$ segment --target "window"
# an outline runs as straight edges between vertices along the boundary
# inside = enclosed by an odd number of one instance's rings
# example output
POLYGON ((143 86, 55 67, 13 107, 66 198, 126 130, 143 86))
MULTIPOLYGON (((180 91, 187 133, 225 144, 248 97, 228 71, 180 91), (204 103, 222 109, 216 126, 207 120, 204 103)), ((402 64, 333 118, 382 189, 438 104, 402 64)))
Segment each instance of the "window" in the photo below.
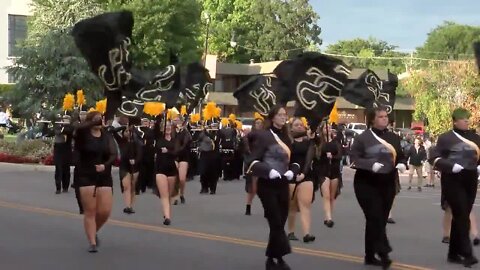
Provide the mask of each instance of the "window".
POLYGON ((25 39, 27 34, 27 16, 19 15, 12 15, 8 14, 8 36, 9 34, 8 43, 8 56, 18 56, 18 47, 19 43, 25 39))
POLYGON ((14 75, 9 72, 8 73, 8 83, 17 83, 18 80, 17 80, 14 75))

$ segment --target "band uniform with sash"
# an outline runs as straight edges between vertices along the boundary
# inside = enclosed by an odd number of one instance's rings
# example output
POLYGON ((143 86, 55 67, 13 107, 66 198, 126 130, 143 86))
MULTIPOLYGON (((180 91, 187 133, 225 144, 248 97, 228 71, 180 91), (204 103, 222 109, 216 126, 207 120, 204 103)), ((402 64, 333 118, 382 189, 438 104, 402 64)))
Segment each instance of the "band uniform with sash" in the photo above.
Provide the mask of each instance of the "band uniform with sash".
POLYGON ((356 137, 350 152, 352 163, 352 167, 356 169, 354 180, 354 189, 358 202, 364 213, 366 219, 365 238, 365 261, 368 262, 375 260, 375 255, 379 255, 382 261, 390 261, 388 255, 392 250, 387 237, 386 230, 387 219, 392 206, 395 195, 395 181, 398 176, 397 166, 405 166, 406 162, 400 143, 400 137, 386 129, 382 130, 372 128, 357 136, 356 137), (374 168, 377 163, 383 164, 382 168, 374 168))
POLYGON ((440 135, 436 146, 431 148, 430 157, 429 162, 433 165, 435 169, 441 171, 442 200, 451 208, 453 217, 451 227, 448 259, 454 259, 459 256, 466 258, 472 258, 473 254, 469 235, 470 221, 469 216, 476 197, 477 190, 479 157, 480 157, 480 136, 469 130, 461 130, 454 128, 454 129, 440 135), (464 168, 458 171, 459 166, 464 168))
POLYGON ((288 216, 289 204, 289 183, 285 176, 280 179, 269 179, 269 173, 272 169, 278 171, 282 176, 290 169, 296 176, 300 171, 300 165, 295 163, 290 164, 291 148, 291 141, 287 134, 282 134, 284 133, 280 130, 273 127, 269 130, 259 131, 255 135, 255 148, 251 150, 251 154, 247 156, 246 163, 248 166, 247 173, 258 177, 258 195, 263 205, 265 218, 267 219, 270 227, 269 239, 266 252, 266 256, 270 258, 281 258, 285 255, 290 253, 291 249, 284 227, 288 216))

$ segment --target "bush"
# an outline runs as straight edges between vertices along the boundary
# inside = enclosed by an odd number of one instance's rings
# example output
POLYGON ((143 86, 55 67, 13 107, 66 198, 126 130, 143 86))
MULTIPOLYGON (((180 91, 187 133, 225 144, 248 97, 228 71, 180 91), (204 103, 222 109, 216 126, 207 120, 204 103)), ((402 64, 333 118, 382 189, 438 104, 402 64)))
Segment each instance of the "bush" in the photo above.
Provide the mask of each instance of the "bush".
POLYGON ((37 163, 43 160, 52 155, 52 142, 48 141, 39 140, 23 141, 21 143, 9 142, 4 140, 0 140, 0 154, 2 154, 2 159, 0 162, 25 163, 37 163))

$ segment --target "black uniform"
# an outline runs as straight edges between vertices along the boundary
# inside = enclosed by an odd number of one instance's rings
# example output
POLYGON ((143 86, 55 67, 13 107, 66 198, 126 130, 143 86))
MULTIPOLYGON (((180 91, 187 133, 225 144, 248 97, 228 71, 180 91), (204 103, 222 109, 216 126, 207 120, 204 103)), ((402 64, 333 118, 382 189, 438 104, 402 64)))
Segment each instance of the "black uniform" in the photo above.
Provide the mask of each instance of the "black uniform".
POLYGON ((77 168, 78 180, 76 184, 79 187, 87 186, 106 187, 112 187, 113 184, 111 172, 111 168, 117 156, 117 151, 114 140, 111 134, 106 131, 102 130, 100 137, 94 137, 90 132, 90 127, 95 124, 87 122, 79 125, 76 131, 75 138, 76 142, 75 147, 78 153, 78 159, 77 168), (99 165, 102 164, 106 167, 103 172, 97 172, 95 165, 99 165))
POLYGON ((157 139, 155 146, 156 151, 156 155, 155 170, 156 174, 162 174, 168 177, 173 177, 177 176, 178 172, 177 167, 175 162, 176 158, 175 151, 175 141, 173 137, 169 140, 165 139, 164 135, 162 134, 159 139, 157 139), (162 152, 162 148, 166 148, 168 152, 164 153, 162 152))
POLYGON ((218 131, 219 142, 221 159, 221 163, 223 174, 223 180, 228 181, 235 179, 235 152, 237 148, 237 131, 229 126, 218 131))
MULTIPOLYGON (((124 179, 127 174, 132 175, 139 172, 140 163, 142 156, 142 146, 139 141, 135 140, 133 137, 129 139, 123 137, 119 135, 117 131, 123 132, 127 127, 123 127, 114 131, 113 133, 114 137, 116 140, 119 147, 120 153, 120 160, 119 171, 120 183, 124 179), (135 160, 134 165, 130 164, 130 160, 135 160)), ((123 187, 122 182, 120 185, 123 194, 123 187)))
POLYGON ((54 159, 55 169, 55 183, 57 192, 60 192, 60 190, 67 191, 70 184, 70 167, 72 163, 72 145, 73 131, 74 129, 72 125, 68 124, 69 125, 59 125, 55 127, 54 159))
POLYGON ((178 162, 189 162, 190 158, 190 146, 192 141, 192 137, 190 133, 186 128, 183 128, 175 134, 175 146, 176 158, 178 162))
MULTIPOLYGON (((301 141, 294 140, 292 144, 291 162, 300 165, 300 172, 304 174, 304 179, 301 181, 292 180, 289 184, 296 184, 293 192, 292 197, 296 196, 297 189, 299 185, 305 182, 313 182, 314 186, 317 178, 318 180, 318 172, 315 170, 313 170, 313 154, 315 147, 314 140, 309 139, 306 135, 301 141)), ((315 188, 313 189, 312 202, 315 198, 315 188)))
POLYGON ((471 131, 464 131, 455 129, 439 136, 436 146, 431 149, 429 162, 441 173, 442 193, 443 205, 447 204, 451 208, 453 217, 451 226, 449 250, 448 255, 449 259, 455 259, 458 255, 470 260, 473 256, 472 247, 469 236, 470 222, 469 216, 477 193, 477 180, 478 176, 477 167, 479 163, 480 148, 480 136, 471 131), (455 164, 461 165, 464 169, 454 174, 452 170, 455 164))
POLYGON ((202 193, 205 193, 209 188, 211 195, 216 193, 217 184, 221 171, 220 160, 220 156, 218 150, 218 141, 215 130, 208 131, 204 130, 199 134, 198 141, 198 149, 200 153, 199 161, 200 165, 200 180, 202 188, 202 193))
POLYGON ((284 134, 282 131, 272 127, 272 129, 258 132, 255 136, 255 148, 250 150, 253 152, 248 156, 247 161, 248 168, 247 173, 259 177, 258 184, 258 195, 264 208, 264 213, 265 217, 268 221, 270 229, 269 240, 266 252, 266 256, 270 258, 281 258, 292 251, 284 229, 285 224, 287 220, 289 208, 289 181, 284 176, 280 179, 269 179, 269 172, 273 169, 277 171, 282 175, 290 169, 293 171, 294 175, 298 175, 300 168, 299 164, 290 164, 291 144, 288 134, 284 134))
POLYGON ((366 261, 373 261, 376 253, 382 258, 384 262, 389 261, 388 255, 392 250, 387 237, 386 230, 387 219, 392 206, 395 195, 395 181, 398 176, 398 172, 396 168, 397 164, 406 162, 400 143, 400 138, 393 133, 386 130, 380 130, 373 128, 357 136, 352 146, 351 152, 352 164, 356 171, 354 179, 354 188, 357 199, 364 213, 366 219, 365 240, 365 257, 366 261), (377 173, 373 172, 372 167, 377 162, 384 165, 377 173))
POLYGON ((199 130, 194 130, 190 128, 190 125, 189 127, 191 136, 191 139, 192 137, 189 147, 190 152, 189 157, 189 164, 187 176, 188 179, 193 180, 194 177, 199 174, 199 158, 198 143, 198 139, 200 132, 199 130))
POLYGON ((139 171, 139 176, 136 189, 137 193, 141 192, 145 192, 147 187, 151 188, 154 186, 155 178, 155 170, 154 172, 155 164, 155 151, 154 147, 155 137, 153 129, 149 127, 142 127, 135 129, 138 139, 142 141, 142 157, 140 162, 139 171))
POLYGON ((318 157, 314 159, 313 166, 315 173, 318 178, 318 186, 321 192, 321 186, 327 178, 331 180, 334 179, 338 179, 338 183, 337 190, 335 194, 336 198, 340 193, 341 189, 343 185, 342 180, 341 169, 342 151, 342 147, 338 140, 332 140, 321 145, 321 149, 318 157), (327 156, 328 152, 332 154, 332 158, 330 160, 327 156))

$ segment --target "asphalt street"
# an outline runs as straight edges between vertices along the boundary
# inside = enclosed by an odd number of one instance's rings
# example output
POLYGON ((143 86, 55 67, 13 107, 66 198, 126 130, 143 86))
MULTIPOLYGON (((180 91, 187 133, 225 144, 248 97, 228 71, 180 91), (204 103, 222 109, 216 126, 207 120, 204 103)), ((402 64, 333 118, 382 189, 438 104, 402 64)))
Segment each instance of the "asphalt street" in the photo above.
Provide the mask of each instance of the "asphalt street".
MULTIPOLYGON (((223 270, 264 269, 264 249, 268 236, 268 228, 259 199, 255 199, 251 216, 245 216, 245 194, 243 181, 224 182, 220 180, 216 195, 199 195, 200 186, 198 180, 187 182, 186 205, 173 206, 172 226, 162 226, 162 216, 159 199, 149 192, 139 196, 135 208, 137 214, 127 215, 122 212, 123 206, 119 185, 118 172, 114 171, 114 207, 111 219, 100 233, 101 245, 97 254, 90 254, 86 251, 88 244, 83 229, 82 217, 78 213, 73 191, 58 195, 54 194, 53 167, 15 165, 0 163, 0 269, 162 269, 173 270, 206 269, 223 270)), ((327 269, 379 269, 363 265, 364 218, 353 192, 352 182, 353 172, 346 168, 343 191, 337 202, 334 214, 335 226, 331 229, 324 226, 321 198, 318 193, 312 209, 312 232, 317 238, 314 243, 292 242, 295 251, 285 259, 294 270, 327 269)), ((422 192, 402 190, 396 199, 393 212, 396 223, 388 227, 389 237, 394 250, 391 256, 395 263, 392 269, 464 269, 446 262, 447 245, 441 243, 442 234, 441 223, 443 213, 440 208, 440 189, 437 182, 437 189, 427 188, 422 192)), ((296 234, 301 239, 302 233, 298 219, 296 234)), ((473 209, 478 214, 480 199, 473 209)))

